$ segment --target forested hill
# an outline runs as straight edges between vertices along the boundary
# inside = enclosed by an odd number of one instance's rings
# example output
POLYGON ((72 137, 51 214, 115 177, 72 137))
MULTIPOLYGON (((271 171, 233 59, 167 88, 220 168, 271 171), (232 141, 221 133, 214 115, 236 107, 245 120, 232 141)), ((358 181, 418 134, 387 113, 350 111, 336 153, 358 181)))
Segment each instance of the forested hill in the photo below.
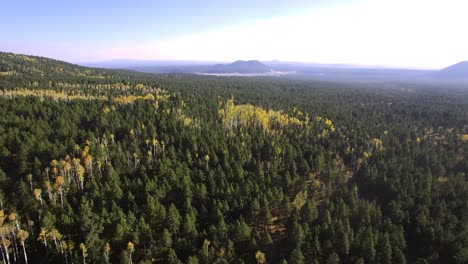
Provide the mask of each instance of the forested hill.
POLYGON ((387 263, 468 263, 468 92, 445 87, 397 83, 377 84, 342 84, 285 80, 277 78, 250 78, 183 75, 160 75, 87 68, 43 58, 0 53, 0 259, 7 263, 51 263, 387 263))
MULTIPOLYGON (((53 81, 71 78, 86 82, 97 82, 105 80, 112 80, 117 81, 117 79, 123 80, 131 78, 142 78, 143 74, 138 73, 126 70, 113 70, 85 67, 70 63, 43 57, 24 55, 4 52, 0 52, 0 77, 0 81, 12 80, 16 80, 16 82, 28 81, 37 81, 47 79, 53 81)), ((2 86, 9 85, 6 81, 2 86)))
POLYGON ((32 75, 45 75, 52 76, 56 75, 61 76, 81 76, 92 77, 106 72, 107 71, 88 68, 83 67, 69 63, 52 59, 42 57, 22 55, 10 53, 0 52, 0 71, 4 75, 25 75, 25 77, 32 75))

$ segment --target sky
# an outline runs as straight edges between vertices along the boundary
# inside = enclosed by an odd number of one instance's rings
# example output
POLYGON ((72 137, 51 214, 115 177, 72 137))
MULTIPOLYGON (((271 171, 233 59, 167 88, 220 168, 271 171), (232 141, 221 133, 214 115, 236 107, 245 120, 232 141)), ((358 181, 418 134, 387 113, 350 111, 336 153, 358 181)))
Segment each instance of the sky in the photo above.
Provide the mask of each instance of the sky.
POLYGON ((323 63, 335 63, 369 65, 410 68, 437 69, 468 59, 468 36, 466 27, 468 23, 468 1, 464 0, 264 0, 176 0, 169 1, 149 0, 39 0, 0 0, 0 51, 44 56, 76 63, 108 61, 117 59, 156 60, 232 61, 242 59, 272 60, 323 63))

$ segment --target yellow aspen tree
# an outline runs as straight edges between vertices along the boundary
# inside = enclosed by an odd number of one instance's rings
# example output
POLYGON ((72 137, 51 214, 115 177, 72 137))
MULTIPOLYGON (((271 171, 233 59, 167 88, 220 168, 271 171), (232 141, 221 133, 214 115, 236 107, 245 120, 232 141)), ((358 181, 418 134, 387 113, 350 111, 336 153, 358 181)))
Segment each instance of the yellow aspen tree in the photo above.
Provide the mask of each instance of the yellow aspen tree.
POLYGON ((44 187, 46 190, 50 201, 53 201, 52 197, 51 186, 50 181, 47 180, 46 182, 45 180, 44 187))
POLYGON ((132 242, 128 242, 127 246, 127 250, 129 255, 129 264, 132 264, 133 263, 132 258, 132 254, 135 250, 134 248, 134 244, 132 242))
POLYGON ((79 246, 82 253, 83 260, 83 264, 86 264, 86 261, 87 249, 84 243, 81 243, 79 246))
POLYGON ((8 216, 8 220, 14 222, 17 229, 17 230, 21 229, 19 227, 19 223, 18 218, 19 218, 17 214, 13 212, 14 213, 10 213, 8 216))
POLYGON ((73 256, 72 252, 75 247, 75 243, 71 240, 68 241, 68 246, 67 248, 68 252, 70 255, 71 262, 73 263, 73 256))
POLYGON ((257 262, 257 264, 262 264, 266 263, 266 258, 264 253, 260 251, 257 251, 255 255, 257 262))
POLYGON ((24 259, 25 257, 25 262, 26 264, 28 263, 27 252, 26 254, 25 240, 29 237, 29 233, 27 231, 23 230, 19 229, 21 230, 18 230, 17 236, 23 249, 24 259))
POLYGON ((48 233, 46 229, 45 228, 41 228, 40 232, 39 233, 38 239, 37 240, 42 242, 47 249, 47 233, 48 233))
MULTIPOLYGON (((37 189, 34 189, 33 194, 36 200, 39 200, 41 205, 41 210, 43 210, 42 192, 43 191, 39 188, 35 188, 37 189)), ((41 218, 40 215, 39 218, 41 218)))
POLYGON ((209 247, 211 243, 209 240, 205 239, 203 243, 202 250, 205 256, 208 257, 209 251, 209 247))
POLYGON ((206 163, 206 168, 208 169, 209 162, 210 158, 208 154, 207 153, 204 157, 204 159, 206 163))
POLYGON ((107 261, 109 260, 109 256, 111 248, 108 242, 106 242, 104 246, 104 255, 107 261))
POLYGON ((63 191, 65 183, 64 180, 63 176, 58 176, 55 181, 54 186, 55 191, 59 193, 60 194, 61 204, 63 208, 63 191))
POLYGON ((58 161, 54 159, 54 160, 51 161, 50 164, 52 168, 56 168, 57 164, 58 166, 58 161))
POLYGON ((84 189, 84 175, 85 171, 84 167, 80 164, 79 163, 76 169, 76 172, 78 179, 79 186, 82 192, 84 189))
POLYGON ((79 145, 77 143, 74 147, 75 152, 78 154, 81 152, 81 149, 79 145))
POLYGON ((71 180, 70 178, 70 174, 72 170, 72 166, 69 162, 65 161, 64 160, 63 166, 63 170, 65 177, 67 181, 67 184, 70 184, 71 180))
POLYGON ((57 251, 59 251, 60 239, 61 241, 62 236, 57 229, 53 228, 48 234, 49 238, 50 236, 54 242, 55 246, 57 251))
POLYGON ((88 154, 84 157, 83 161, 89 175, 90 179, 93 179, 93 171, 92 160, 92 156, 88 154))
POLYGON ((6 260, 5 263, 10 263, 8 249, 11 244, 10 240, 7 237, 8 234, 6 229, 7 228, 2 226, 1 228, 0 226, 0 236, 3 249, 2 253, 5 252, 4 254, 4 258, 2 259, 6 260))
POLYGON ((64 240, 62 240, 60 244, 61 244, 61 253, 64 254, 65 260, 67 264, 68 264, 68 245, 66 241, 64 240))
POLYGON ((153 155, 154 156, 156 156, 156 147, 158 143, 158 140, 155 138, 153 138, 152 141, 153 155))

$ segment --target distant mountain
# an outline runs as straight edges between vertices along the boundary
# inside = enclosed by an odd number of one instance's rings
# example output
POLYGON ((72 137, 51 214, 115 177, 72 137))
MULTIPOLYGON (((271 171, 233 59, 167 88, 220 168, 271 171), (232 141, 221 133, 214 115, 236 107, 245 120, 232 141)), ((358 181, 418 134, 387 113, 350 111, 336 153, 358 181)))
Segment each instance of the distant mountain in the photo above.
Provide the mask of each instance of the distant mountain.
POLYGON ((219 63, 217 64, 206 62, 200 62, 197 64, 183 64, 182 61, 171 61, 170 63, 160 62, 156 64, 151 64, 149 61, 147 65, 140 64, 137 66, 132 66, 122 67, 122 68, 141 72, 154 73, 196 73, 219 74, 226 74, 237 73, 244 74, 267 73, 273 69, 257 60, 253 60, 245 61, 239 60, 232 63, 223 64, 219 63))
POLYGON ((239 60, 229 64, 217 64, 213 66, 208 68, 204 71, 202 72, 211 73, 263 73, 270 72, 272 68, 270 68, 261 62, 257 60, 253 60, 245 61, 239 60))
POLYGON ((468 79, 468 61, 465 61, 452 65, 437 72, 436 75, 437 77, 451 79, 468 79))

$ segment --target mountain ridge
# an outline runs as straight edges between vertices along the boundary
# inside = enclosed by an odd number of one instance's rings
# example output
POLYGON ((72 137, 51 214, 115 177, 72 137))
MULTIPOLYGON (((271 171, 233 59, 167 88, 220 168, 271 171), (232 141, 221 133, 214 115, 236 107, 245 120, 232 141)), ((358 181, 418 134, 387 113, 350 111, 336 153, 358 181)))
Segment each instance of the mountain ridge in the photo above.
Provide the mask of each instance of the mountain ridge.
POLYGON ((468 61, 462 61, 442 69, 438 71, 436 75, 439 77, 444 78, 445 78, 468 79, 468 61))

